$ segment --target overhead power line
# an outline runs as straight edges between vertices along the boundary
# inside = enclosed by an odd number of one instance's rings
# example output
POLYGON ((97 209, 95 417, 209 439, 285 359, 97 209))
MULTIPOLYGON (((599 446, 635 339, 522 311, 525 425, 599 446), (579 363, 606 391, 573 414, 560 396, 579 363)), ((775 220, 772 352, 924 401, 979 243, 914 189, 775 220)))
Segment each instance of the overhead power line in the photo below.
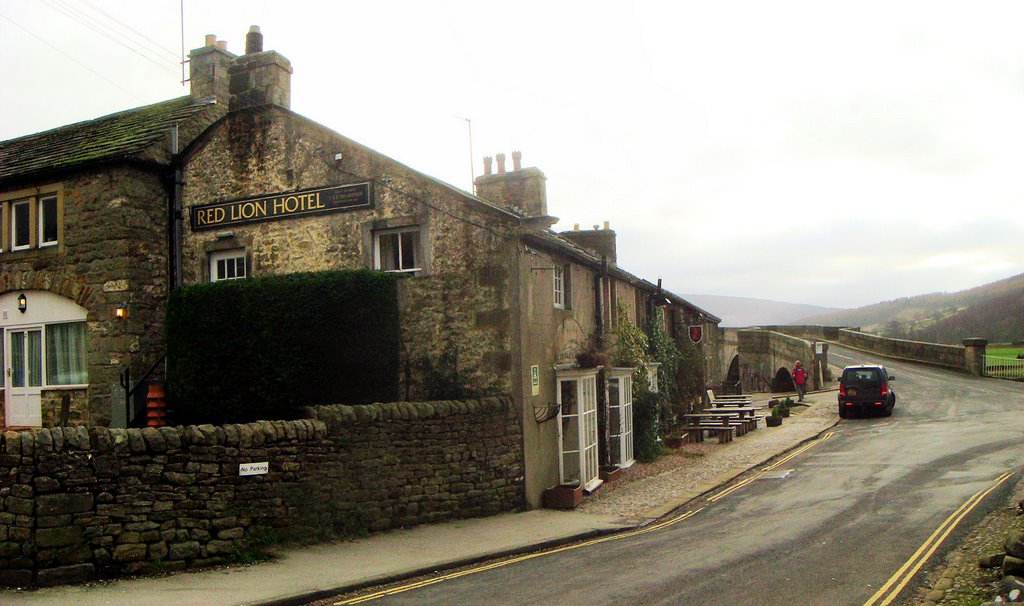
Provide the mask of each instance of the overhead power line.
POLYGON ((88 0, 80 0, 81 2, 115 23, 134 34, 143 44, 148 44, 155 49, 161 51, 176 63, 180 60, 178 51, 170 49, 160 44, 144 33, 125 23, 114 16, 108 13, 88 0))
POLYGON ((28 34, 62 55, 79 65, 88 71, 108 82, 132 97, 143 103, 147 101, 120 85, 111 79, 83 63, 74 57, 11 19, 5 15, 0 14, 1 17, 28 34))
POLYGON ((176 62, 174 68, 170 67, 166 59, 160 60, 141 50, 134 45, 123 40, 124 36, 120 33, 115 31, 111 32, 111 28, 63 1, 64 0, 42 0, 43 4, 97 33, 166 71, 177 76, 176 62))

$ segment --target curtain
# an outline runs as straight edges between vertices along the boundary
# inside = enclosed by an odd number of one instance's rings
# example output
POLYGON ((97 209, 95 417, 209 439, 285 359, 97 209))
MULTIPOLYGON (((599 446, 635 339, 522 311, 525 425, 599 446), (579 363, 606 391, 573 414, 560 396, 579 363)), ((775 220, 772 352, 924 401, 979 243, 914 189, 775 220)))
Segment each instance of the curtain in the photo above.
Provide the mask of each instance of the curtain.
POLYGON ((88 383, 86 364, 86 324, 82 322, 62 324, 52 324, 46 326, 46 355, 47 385, 71 385, 88 383))

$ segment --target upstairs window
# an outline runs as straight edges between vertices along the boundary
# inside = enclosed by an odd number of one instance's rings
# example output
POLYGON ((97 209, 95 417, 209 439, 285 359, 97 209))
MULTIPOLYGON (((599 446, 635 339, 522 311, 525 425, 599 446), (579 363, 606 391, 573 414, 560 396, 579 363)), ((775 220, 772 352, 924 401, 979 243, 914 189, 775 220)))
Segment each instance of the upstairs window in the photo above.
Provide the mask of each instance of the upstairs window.
POLYGON ((406 228, 377 232, 374 237, 374 268, 385 271, 394 272, 416 273, 422 270, 420 247, 420 235, 418 227, 406 228))
POLYGON ((218 251, 210 253, 210 282, 228 280, 244 279, 249 276, 247 257, 244 249, 232 249, 230 250, 218 251))
POLYGON ((564 274, 563 268, 559 266, 555 266, 553 269, 554 278, 553 279, 554 303, 554 307, 558 309, 563 309, 565 305, 564 274))
POLYGON ((24 199, 12 203, 11 220, 11 250, 21 250, 29 248, 31 244, 30 215, 30 200, 24 199))
POLYGON ((54 246, 58 245, 62 234, 62 226, 60 194, 54 191, 39 193, 37 187, 30 190, 0 194, 0 218, 3 236, 0 240, 0 251, 17 251, 54 246))
POLYGON ((56 245, 58 241, 58 219, 57 215, 58 211, 57 198, 58 197, 54 194, 39 197, 39 247, 56 245))

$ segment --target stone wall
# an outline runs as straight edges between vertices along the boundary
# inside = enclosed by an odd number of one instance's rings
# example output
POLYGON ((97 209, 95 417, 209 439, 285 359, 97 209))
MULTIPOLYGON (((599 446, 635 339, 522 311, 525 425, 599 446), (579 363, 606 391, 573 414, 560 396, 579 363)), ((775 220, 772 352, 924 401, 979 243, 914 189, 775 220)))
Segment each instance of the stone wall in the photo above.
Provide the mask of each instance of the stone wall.
POLYGON ((964 347, 888 338, 849 329, 840 329, 838 333, 838 344, 873 352, 887 356, 910 361, 915 361, 963 370, 967 369, 964 347))
POLYGON ((964 346, 930 343, 885 337, 863 332, 858 329, 821 326, 772 326, 767 329, 807 338, 825 340, 853 348, 872 352, 889 357, 961 370, 970 371, 964 346))
POLYGON ((0 439, 0 584, 12 586, 54 585, 128 573, 172 570, 236 560, 255 544, 292 539, 320 539, 427 522, 492 514, 522 507, 522 464, 518 417, 508 397, 465 401, 316 407, 309 419, 232 425, 121 429, 70 427, 4 433, 0 439), (267 475, 239 476, 239 463, 268 461, 267 475))

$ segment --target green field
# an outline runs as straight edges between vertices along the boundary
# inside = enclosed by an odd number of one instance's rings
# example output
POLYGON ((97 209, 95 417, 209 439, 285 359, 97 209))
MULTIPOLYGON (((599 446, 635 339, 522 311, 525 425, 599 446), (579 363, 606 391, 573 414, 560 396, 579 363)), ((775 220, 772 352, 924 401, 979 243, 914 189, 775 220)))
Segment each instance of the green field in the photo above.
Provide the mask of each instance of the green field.
POLYGON ((1012 347, 999 346, 995 347, 986 347, 986 356, 1005 358, 1015 358, 1019 354, 1024 354, 1024 347, 1012 347))
POLYGON ((1022 367, 1023 360, 1016 359, 1019 354, 1024 354, 1024 347, 1015 347, 1004 344, 996 344, 995 347, 986 347, 986 375, 991 377, 1024 380, 1024 367, 1022 367), (1005 363, 1000 359, 1008 359, 1005 363))

